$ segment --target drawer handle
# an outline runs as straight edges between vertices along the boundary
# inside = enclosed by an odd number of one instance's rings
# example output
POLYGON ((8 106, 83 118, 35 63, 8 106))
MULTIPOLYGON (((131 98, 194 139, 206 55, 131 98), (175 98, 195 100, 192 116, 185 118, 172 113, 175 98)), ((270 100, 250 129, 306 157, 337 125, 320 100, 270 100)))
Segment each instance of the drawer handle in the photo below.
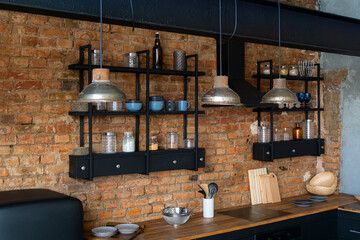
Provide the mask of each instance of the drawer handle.
POLYGON ((265 153, 268 155, 270 155, 270 152, 268 151, 265 153))
POLYGON ((120 164, 117 164, 116 167, 118 169, 121 167, 120 164))
POLYGON ((204 158, 202 157, 198 160, 203 161, 204 161, 204 158))
POLYGON ((85 171, 86 169, 85 165, 84 167, 83 165, 81 168, 82 171, 85 171))
POLYGON ((295 153, 297 151, 294 149, 292 149, 292 152, 295 153))
POLYGON ((352 233, 360 234, 360 232, 355 230, 350 230, 351 234, 352 233))
POLYGON ((177 164, 177 160, 173 160, 173 164, 177 164))
POLYGON ((324 149, 324 146, 321 146, 321 149, 324 149))

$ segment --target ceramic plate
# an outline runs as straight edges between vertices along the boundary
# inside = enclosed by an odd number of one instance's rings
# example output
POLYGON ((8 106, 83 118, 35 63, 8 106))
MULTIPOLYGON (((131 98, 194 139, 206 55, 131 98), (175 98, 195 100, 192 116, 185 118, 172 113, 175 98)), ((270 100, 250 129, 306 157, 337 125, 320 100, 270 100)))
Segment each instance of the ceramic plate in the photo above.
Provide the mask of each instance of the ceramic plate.
POLYGON ((93 235, 97 237, 110 237, 116 234, 117 232, 117 228, 115 227, 96 227, 98 228, 93 228, 92 231, 93 235))
POLYGON ((327 196, 313 195, 311 197, 310 195, 308 199, 312 201, 319 202, 323 202, 328 200, 328 197, 327 196))
POLYGON ((120 233, 125 234, 131 234, 138 230, 139 229, 139 225, 135 224, 119 224, 115 226, 118 230, 120 233))
POLYGON ((294 200, 294 205, 301 207, 307 207, 312 206, 313 202, 312 204, 312 201, 308 200, 294 200))

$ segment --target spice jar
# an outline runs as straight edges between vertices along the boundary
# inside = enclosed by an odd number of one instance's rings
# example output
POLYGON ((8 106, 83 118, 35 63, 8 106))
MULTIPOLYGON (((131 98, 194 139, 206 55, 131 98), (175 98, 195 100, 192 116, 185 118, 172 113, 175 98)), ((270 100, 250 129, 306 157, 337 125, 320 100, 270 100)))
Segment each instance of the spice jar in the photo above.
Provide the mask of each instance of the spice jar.
POLYGON ((303 137, 303 131, 301 127, 300 128, 300 123, 296 123, 296 127, 293 130, 293 140, 301 140, 303 137))
POLYGON ((116 133, 112 132, 104 132, 106 133, 102 133, 102 153, 115 153, 116 151, 116 133))
POLYGON ((131 132, 124 132, 123 141, 123 152, 134 152, 135 150, 135 138, 134 140, 133 133, 131 132))
POLYGON ((166 143, 167 149, 178 149, 179 139, 179 137, 177 133, 173 132, 168 132, 166 138, 166 143))
POLYGON ((158 141, 157 136, 151 136, 149 140, 149 150, 151 151, 158 150, 158 141))
POLYGON ((276 127, 274 130, 274 141, 280 141, 280 134, 278 129, 276 127))
POLYGON ((270 70, 270 65, 268 64, 267 63, 263 69, 263 73, 262 71, 263 75, 270 75, 271 71, 270 70))
POLYGON ((193 139, 185 139, 184 142, 184 149, 194 149, 195 147, 195 140, 193 139))
POLYGON ((290 139, 290 135, 287 128, 284 128, 283 139, 285 141, 289 141, 290 139))
POLYGON ((297 66, 291 65, 289 71, 289 76, 298 76, 299 72, 297 68, 295 67, 297 66))
POLYGON ((288 67, 287 69, 286 65, 282 65, 281 68, 280 73, 282 73, 280 74, 284 76, 288 75, 288 67))

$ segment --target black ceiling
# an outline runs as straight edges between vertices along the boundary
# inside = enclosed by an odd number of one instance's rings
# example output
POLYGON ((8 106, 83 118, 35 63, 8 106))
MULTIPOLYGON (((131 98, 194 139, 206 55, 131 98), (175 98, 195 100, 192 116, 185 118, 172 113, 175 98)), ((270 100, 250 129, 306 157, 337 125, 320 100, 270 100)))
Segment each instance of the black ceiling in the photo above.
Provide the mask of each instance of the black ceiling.
MULTIPOLYGON (((360 21, 358 20, 289 5, 281 4, 282 33, 282 45, 290 47, 360 56, 360 21)), ((218 21, 218 0, 133 0, 135 20, 135 26, 184 33, 217 37, 219 28, 218 21)), ((272 0, 238 0, 238 26, 235 36, 247 40, 245 41, 272 44, 276 44, 278 40, 277 31, 277 4, 272 0)), ((99 0, 0 0, 0 8, 33 13, 94 21, 99 21, 99 0)), ((104 22, 132 26, 132 21, 129 0, 104 0, 103 7, 104 22)), ((223 0, 223 27, 224 35, 228 35, 233 31, 234 21, 234 0, 223 0)))

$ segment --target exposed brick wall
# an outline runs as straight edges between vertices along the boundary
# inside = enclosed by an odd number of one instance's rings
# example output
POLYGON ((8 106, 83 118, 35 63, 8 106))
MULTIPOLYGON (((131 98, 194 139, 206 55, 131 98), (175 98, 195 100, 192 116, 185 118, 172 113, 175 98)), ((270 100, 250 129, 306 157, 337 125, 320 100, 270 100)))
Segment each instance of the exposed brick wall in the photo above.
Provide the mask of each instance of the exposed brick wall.
MULTIPOLYGON (((199 147, 206 147, 206 168, 197 172, 185 170, 152 173, 148 176, 137 174, 96 178, 91 182, 83 180, 75 180, 68 177, 68 156, 79 143, 79 119, 68 115, 72 101, 77 100, 78 88, 78 71, 69 71, 67 65, 78 62, 78 45, 91 43, 95 49, 99 47, 99 24, 81 21, 6 11, 0 11, 0 168, 0 186, 2 190, 29 188, 48 188, 77 197, 83 202, 85 213, 85 227, 89 228, 110 221, 135 221, 156 218, 164 206, 176 205, 189 207, 200 212, 202 201, 196 185, 201 182, 217 182, 220 188, 216 201, 217 208, 248 204, 250 199, 247 170, 259 167, 267 167, 278 175, 282 197, 305 193, 303 177, 308 170, 312 176, 315 172, 316 157, 305 157, 277 160, 272 163, 265 163, 252 160, 252 143, 257 140, 250 127, 258 118, 252 109, 229 107, 205 109, 207 114, 200 116, 199 133, 199 147)), ((172 68, 172 52, 176 49, 185 49, 188 54, 199 53, 199 70, 206 72, 206 76, 199 78, 200 94, 212 87, 212 76, 216 75, 216 44, 214 39, 190 35, 160 32, 161 42, 164 52, 165 68, 172 68)), ((124 53, 153 48, 155 31, 140 29, 133 31, 128 27, 104 24, 104 62, 108 64, 120 66, 124 64, 124 53)), ((119 146, 124 131, 134 130, 135 121, 133 117, 94 117, 94 136, 95 148, 99 146, 101 132, 108 131, 117 132, 119 146)), ((167 98, 181 100, 183 88, 181 77, 153 75, 151 79, 151 95, 162 94, 167 98)), ((277 48, 258 44, 246 44, 246 79, 253 83, 252 75, 256 70, 256 61, 260 59, 273 59, 277 66, 277 48)), ((152 116, 150 133, 159 135, 160 144, 163 148, 166 131, 176 131, 182 134, 182 116, 152 116)), ((135 96, 135 75, 129 74, 111 73, 111 80, 126 92, 128 98, 132 100, 135 96)), ((282 48, 283 63, 292 64, 304 59, 318 59, 318 53, 282 48)), ((295 123, 304 119, 304 114, 290 114, 286 115, 275 115, 276 128, 293 127, 295 123)), ((141 148, 144 150, 145 118, 141 117, 141 148)), ((293 82, 288 85, 294 91, 303 91, 303 82, 293 82)), ((193 118, 189 117, 189 136, 194 135, 193 118)), ((193 104, 193 79, 190 79, 191 93, 189 97, 193 104)), ((265 114, 262 120, 269 121, 269 117, 265 114)), ((309 89, 314 93, 314 84, 309 89)))

